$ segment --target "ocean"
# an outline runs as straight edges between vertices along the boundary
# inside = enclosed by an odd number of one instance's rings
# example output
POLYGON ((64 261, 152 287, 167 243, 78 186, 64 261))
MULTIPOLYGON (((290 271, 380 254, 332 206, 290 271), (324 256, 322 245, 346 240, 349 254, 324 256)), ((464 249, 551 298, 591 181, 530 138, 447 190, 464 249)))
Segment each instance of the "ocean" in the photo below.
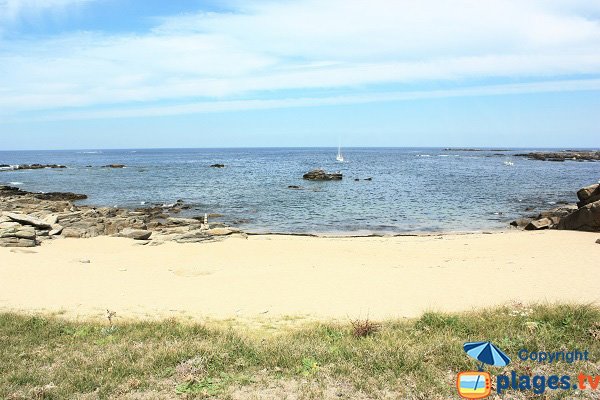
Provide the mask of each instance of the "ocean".
POLYGON ((441 231, 480 231, 506 228, 511 220, 551 208, 563 202, 575 203, 577 189, 600 180, 600 162, 550 162, 529 160, 511 155, 535 149, 513 149, 509 151, 448 151, 438 148, 343 148, 345 163, 337 162, 335 148, 254 148, 249 149, 148 149, 37 151, 0 151, 0 164, 63 164, 67 169, 0 171, 0 184, 8 184, 29 191, 66 191, 87 194, 90 198, 80 203, 102 206, 136 207, 171 204, 180 199, 192 206, 180 216, 195 216, 207 213, 222 215, 218 220, 250 232, 381 234, 441 231), (315 167, 344 174, 343 181, 315 182, 302 180, 302 175, 315 167), (124 169, 100 168, 107 164, 126 164, 124 169), (224 163, 226 168, 210 168, 213 163, 224 163), (295 185, 302 189, 289 189, 295 185))

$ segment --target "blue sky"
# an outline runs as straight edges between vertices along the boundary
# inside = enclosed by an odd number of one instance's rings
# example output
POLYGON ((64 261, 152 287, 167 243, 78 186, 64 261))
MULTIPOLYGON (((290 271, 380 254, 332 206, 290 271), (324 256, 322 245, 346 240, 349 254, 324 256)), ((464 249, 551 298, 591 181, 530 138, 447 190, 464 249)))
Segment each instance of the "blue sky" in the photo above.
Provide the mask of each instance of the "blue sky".
POLYGON ((211 1, 189 0, 0 0, 0 150, 25 149, 164 147, 336 146, 340 136, 345 146, 443 146, 600 147, 600 1, 561 0, 517 1, 506 0, 472 1, 307 0, 211 1))

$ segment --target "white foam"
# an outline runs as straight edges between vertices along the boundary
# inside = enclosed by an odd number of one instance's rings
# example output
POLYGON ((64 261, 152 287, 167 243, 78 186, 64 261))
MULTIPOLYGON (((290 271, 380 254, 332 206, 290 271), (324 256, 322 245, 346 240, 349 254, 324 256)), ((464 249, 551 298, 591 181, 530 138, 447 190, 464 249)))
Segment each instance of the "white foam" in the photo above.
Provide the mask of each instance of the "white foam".
POLYGON ((10 185, 21 185, 24 183, 22 182, 9 182, 10 185))

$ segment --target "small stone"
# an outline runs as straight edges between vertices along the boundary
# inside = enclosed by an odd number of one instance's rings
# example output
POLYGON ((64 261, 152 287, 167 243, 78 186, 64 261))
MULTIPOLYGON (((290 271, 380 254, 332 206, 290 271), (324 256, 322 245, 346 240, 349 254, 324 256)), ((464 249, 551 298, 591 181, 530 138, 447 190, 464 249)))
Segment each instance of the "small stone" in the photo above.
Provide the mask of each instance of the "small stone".
POLYGON ((80 259, 79 262, 83 264, 88 264, 92 262, 88 259, 80 259))

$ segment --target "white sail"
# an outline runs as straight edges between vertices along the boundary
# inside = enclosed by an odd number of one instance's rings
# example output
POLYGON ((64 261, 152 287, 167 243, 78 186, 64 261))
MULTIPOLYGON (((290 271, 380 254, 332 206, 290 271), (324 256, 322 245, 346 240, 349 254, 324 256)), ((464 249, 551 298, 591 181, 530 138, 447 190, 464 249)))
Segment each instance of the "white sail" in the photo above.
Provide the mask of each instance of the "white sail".
POLYGON ((337 161, 339 162, 343 162, 344 160, 344 158, 341 152, 341 145, 338 145, 338 152, 336 158, 337 161))

